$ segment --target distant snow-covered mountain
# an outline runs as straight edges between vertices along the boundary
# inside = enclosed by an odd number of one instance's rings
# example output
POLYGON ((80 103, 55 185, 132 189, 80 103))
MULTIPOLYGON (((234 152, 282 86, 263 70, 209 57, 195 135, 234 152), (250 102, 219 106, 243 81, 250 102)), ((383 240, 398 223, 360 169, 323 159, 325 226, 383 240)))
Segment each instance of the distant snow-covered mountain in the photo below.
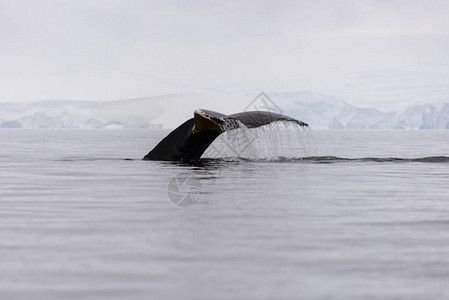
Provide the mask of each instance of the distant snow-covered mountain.
POLYGON ((277 93, 277 97, 284 108, 285 114, 304 120, 310 124, 312 128, 329 129, 449 129, 449 100, 447 103, 431 104, 430 103, 415 105, 393 111, 385 111, 372 107, 358 107, 349 103, 350 100, 345 99, 312 92, 277 93))
POLYGON ((205 94, 178 94, 126 100, 101 102, 87 101, 55 100, 41 101, 27 104, 23 103, 0 103, 0 127, 7 128, 70 128, 74 129, 117 128, 173 128, 193 116, 193 111, 198 108, 208 108, 226 113, 234 112, 233 107, 239 107, 251 100, 242 96, 229 98, 226 94, 220 95, 203 93, 205 94))
MULTIPOLYGON (((253 99, 255 95, 251 94, 205 94, 183 94, 104 102, 59 100, 43 101, 26 104, 22 103, 0 103, 0 127, 7 128, 77 128, 81 129, 98 128, 173 128, 192 116, 194 109, 199 108, 205 108, 226 113, 233 113, 244 110, 253 99)), ((393 111, 386 111, 373 107, 362 107, 350 104, 358 102, 351 99, 304 91, 303 92, 269 93, 271 101, 285 114, 307 122, 314 129, 449 129, 449 101, 436 104, 428 103, 410 106, 393 111)))

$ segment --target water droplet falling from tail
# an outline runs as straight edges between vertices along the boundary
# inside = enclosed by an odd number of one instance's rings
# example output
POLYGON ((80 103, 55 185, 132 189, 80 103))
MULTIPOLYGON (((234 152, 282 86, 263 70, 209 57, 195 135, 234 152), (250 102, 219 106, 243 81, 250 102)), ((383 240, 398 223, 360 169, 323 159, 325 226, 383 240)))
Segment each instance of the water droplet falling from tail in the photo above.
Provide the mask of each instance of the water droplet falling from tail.
POLYGON ((308 156, 311 148, 311 133, 309 128, 300 126, 294 122, 284 121, 278 121, 256 128, 248 128, 238 120, 233 119, 224 123, 221 128, 226 131, 218 137, 209 147, 205 152, 203 157, 208 158, 238 158, 258 160, 267 160, 283 158, 295 158, 308 156))

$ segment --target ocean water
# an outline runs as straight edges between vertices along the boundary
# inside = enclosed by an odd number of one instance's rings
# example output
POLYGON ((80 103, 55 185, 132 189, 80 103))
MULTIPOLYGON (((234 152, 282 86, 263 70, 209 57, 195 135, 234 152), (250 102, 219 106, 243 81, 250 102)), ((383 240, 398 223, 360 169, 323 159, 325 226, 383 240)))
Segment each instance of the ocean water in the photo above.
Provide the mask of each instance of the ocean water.
POLYGON ((449 299, 449 131, 307 131, 297 141, 297 133, 290 136, 290 157, 246 158, 208 158, 195 165, 140 160, 168 132, 141 130, 0 130, 0 299, 355 299, 449 299))

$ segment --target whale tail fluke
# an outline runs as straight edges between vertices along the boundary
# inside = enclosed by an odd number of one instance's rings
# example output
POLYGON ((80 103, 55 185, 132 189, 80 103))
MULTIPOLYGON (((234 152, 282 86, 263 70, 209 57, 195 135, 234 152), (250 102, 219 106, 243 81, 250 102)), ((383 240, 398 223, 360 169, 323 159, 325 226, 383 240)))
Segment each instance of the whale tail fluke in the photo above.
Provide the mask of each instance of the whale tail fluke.
POLYGON ((276 121, 286 121, 293 122, 303 127, 307 127, 308 124, 290 117, 275 113, 264 111, 258 111, 244 112, 228 115, 208 110, 200 109, 194 111, 194 118, 189 119, 174 130, 166 137, 157 144, 155 148, 148 153, 143 159, 147 160, 176 161, 190 162, 199 160, 202 154, 219 135, 225 131, 239 128, 242 124, 248 128, 254 128, 269 124, 276 121))

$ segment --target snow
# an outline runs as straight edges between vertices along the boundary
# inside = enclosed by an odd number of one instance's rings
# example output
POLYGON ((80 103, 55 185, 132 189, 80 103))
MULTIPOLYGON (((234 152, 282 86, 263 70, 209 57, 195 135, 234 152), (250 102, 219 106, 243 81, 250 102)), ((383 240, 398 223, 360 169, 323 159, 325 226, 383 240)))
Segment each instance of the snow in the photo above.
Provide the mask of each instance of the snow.
POLYGON ((270 92, 262 102, 254 103, 256 93, 206 93, 166 95, 144 98, 104 102, 60 100, 41 101, 27 104, 23 103, 0 103, 0 127, 7 128, 72 128, 85 129, 102 128, 107 129, 130 128, 174 128, 192 116, 195 109, 202 108, 218 111, 227 114, 238 112, 251 108, 263 107, 267 103, 277 108, 279 112, 306 122, 314 129, 449 129, 449 102, 442 101, 405 106, 386 111, 373 106, 359 105, 363 100, 325 94, 312 91, 300 91, 298 92, 270 92))

